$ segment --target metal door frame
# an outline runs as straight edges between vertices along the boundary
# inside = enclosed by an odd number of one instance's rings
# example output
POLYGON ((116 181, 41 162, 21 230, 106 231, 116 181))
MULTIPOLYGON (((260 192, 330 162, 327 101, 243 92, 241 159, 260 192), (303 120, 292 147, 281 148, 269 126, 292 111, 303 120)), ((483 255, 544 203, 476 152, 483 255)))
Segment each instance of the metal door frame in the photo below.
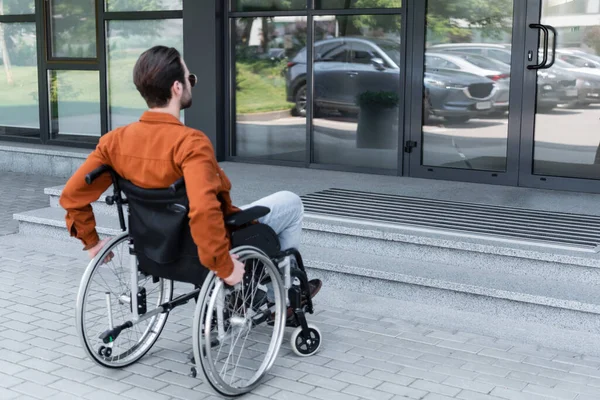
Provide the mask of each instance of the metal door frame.
MULTIPOLYGON (((537 80, 536 70, 522 69, 525 73, 523 85, 523 106, 521 128, 522 133, 521 148, 521 156, 519 162, 519 186, 544 189, 575 191, 583 192, 600 193, 600 180, 559 177, 533 174, 534 158, 536 110, 537 80)), ((531 24, 540 24, 543 0, 527 0, 527 19, 526 23, 527 27, 531 24)), ((532 50, 536 56, 539 43, 539 32, 535 29, 527 28, 525 42, 527 51, 532 50)), ((536 61, 535 56, 533 61, 529 63, 533 65, 536 61)))
POLYGON ((462 181, 517 186, 519 179, 520 140, 522 124, 521 112, 523 99, 522 84, 525 73, 525 51, 526 19, 527 3, 519 0, 514 0, 513 11, 511 74, 511 79, 509 103, 509 118, 507 130, 507 167, 506 172, 461 169, 442 167, 422 166, 422 123, 423 112, 422 108, 426 30, 426 21, 427 3, 423 1, 412 1, 412 8, 415 33, 409 43, 408 53, 411 64, 407 78, 408 85, 407 94, 407 120, 405 144, 411 141, 415 145, 405 157, 405 175, 420 178, 462 181))

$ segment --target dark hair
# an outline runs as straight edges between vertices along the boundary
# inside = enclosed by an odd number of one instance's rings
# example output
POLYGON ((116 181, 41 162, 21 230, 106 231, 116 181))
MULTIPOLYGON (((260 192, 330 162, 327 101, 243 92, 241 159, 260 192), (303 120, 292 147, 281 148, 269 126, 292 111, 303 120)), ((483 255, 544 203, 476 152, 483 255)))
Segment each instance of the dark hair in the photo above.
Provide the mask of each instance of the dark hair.
POLYGON ((138 59, 134 68, 133 78, 136 87, 150 108, 166 106, 171 97, 171 88, 174 82, 178 81, 185 85, 185 72, 182 63, 180 54, 175 48, 162 46, 155 46, 144 52, 138 59))

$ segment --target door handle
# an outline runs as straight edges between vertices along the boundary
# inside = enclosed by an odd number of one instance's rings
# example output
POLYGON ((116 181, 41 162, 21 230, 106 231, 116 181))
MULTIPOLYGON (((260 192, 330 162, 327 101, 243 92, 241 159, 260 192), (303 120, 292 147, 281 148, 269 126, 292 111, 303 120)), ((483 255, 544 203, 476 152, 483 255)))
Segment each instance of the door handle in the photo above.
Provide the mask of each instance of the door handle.
POLYGON ((556 56, 557 36, 557 32, 555 28, 549 25, 545 25, 546 28, 553 33, 552 48, 552 58, 551 62, 542 68, 547 69, 554 65, 556 56))
POLYGON ((358 76, 358 72, 351 71, 353 72, 348 72, 347 74, 350 78, 354 78, 354 77, 358 76))
MULTIPOLYGON (((545 25, 539 24, 530 24, 529 27, 533 29, 538 29, 544 31, 544 36, 543 57, 541 63, 535 65, 531 65, 527 66, 528 69, 533 70, 543 69, 548 60, 548 37, 549 33, 548 29, 545 25)), ((531 54, 531 50, 529 53, 531 54)))

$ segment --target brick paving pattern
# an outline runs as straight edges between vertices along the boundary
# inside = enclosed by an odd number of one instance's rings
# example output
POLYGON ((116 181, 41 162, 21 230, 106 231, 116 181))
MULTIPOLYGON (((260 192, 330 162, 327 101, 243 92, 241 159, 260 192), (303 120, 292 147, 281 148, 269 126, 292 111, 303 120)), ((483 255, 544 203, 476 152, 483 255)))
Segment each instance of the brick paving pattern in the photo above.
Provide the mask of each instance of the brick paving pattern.
MULTIPOLYGON (((598 399, 600 392, 600 358, 564 352, 461 332, 449 332, 400 320, 331 308, 317 303, 317 313, 309 318, 320 327, 324 337, 323 348, 317 356, 300 359, 290 351, 288 330, 281 354, 265 383, 246 399, 307 400, 362 399, 487 400, 550 399, 585 400, 598 399)), ((79 281, 87 261, 83 252, 74 250, 68 252, 50 240, 38 243, 11 235, 0 238, 0 281, 4 284, 0 296, 0 399, 219 399, 203 380, 202 373, 196 378, 189 377, 190 365, 186 359, 191 350, 191 321, 193 303, 177 309, 171 314, 161 337, 150 352, 135 365, 122 370, 109 370, 95 365, 84 354, 74 330, 74 306, 79 281)))
POLYGON ((17 232, 18 224, 13 219, 13 213, 28 211, 49 206, 48 196, 44 194, 44 188, 65 184, 66 180, 62 178, 29 175, 27 174, 7 172, 0 172, 0 186, 2 190, 0 197, 0 236, 17 232))
MULTIPOLYGON (((349 400, 358 399, 381 400, 415 399, 432 400, 535 400, 546 399, 591 400, 600 398, 600 358, 560 351, 462 332, 450 332, 410 322, 332 308, 320 303, 316 297, 317 314, 308 317, 323 331, 324 343, 319 355, 300 359, 290 351, 288 331, 279 357, 269 376, 255 392, 242 398, 250 400, 349 400)), ((108 400, 113 399, 219 399, 203 380, 202 373, 196 378, 189 377, 190 365, 186 358, 191 351, 192 303, 175 310, 170 316, 164 331, 152 350, 135 365, 122 370, 110 370, 97 366, 85 356, 75 332, 75 303, 79 280, 88 261, 79 244, 5 234, 0 240, 0 399, 108 400)), ((59 180, 13 174, 0 180, 6 190, 0 195, 0 209, 3 222, 12 212, 47 206, 42 187, 60 184, 59 180)))

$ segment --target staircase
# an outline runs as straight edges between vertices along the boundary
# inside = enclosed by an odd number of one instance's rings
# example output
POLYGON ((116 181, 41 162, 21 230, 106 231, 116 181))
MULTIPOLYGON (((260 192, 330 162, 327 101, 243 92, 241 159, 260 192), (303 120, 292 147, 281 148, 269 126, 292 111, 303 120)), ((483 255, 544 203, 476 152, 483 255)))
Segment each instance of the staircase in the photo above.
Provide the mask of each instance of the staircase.
MULTIPOLYGON (((491 237, 485 238, 462 237, 442 232, 419 232, 404 226, 389 224, 375 224, 369 221, 332 219, 320 214, 307 214, 304 223, 303 246, 301 250, 311 277, 318 277, 324 280, 324 286, 315 303, 354 309, 365 314, 373 313, 395 319, 408 319, 447 329, 454 329, 538 344, 559 349, 600 355, 600 255, 591 251, 579 251, 534 244, 512 243, 491 237)), ((49 196, 49 207, 14 215, 20 225, 20 235, 44 236, 62 240, 71 240, 65 227, 64 212, 57 202, 63 187, 54 187, 44 190, 49 196)), ((93 204, 99 233, 103 236, 115 235, 120 231, 115 208, 99 202, 93 204)))

